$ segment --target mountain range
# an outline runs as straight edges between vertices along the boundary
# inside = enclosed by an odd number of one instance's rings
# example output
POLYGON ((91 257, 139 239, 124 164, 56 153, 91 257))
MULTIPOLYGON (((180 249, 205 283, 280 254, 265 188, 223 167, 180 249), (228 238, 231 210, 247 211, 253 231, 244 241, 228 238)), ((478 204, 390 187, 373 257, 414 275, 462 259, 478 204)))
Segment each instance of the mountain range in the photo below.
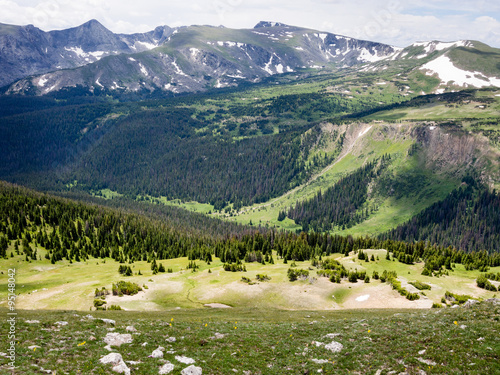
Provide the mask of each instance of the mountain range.
POLYGON ((353 68, 361 71, 374 72, 399 66, 407 70, 416 69, 439 76, 443 84, 453 83, 458 87, 479 87, 500 85, 500 68, 490 60, 498 59, 499 51, 476 41, 440 42, 421 42, 402 48, 274 22, 260 22, 252 29, 231 29, 223 27, 197 26, 173 28, 162 26, 143 34, 114 34, 96 20, 91 20, 83 25, 65 30, 45 32, 31 25, 25 27, 0 24, 0 85, 7 94, 26 94, 43 95, 60 91, 117 94, 135 92, 147 93, 160 92, 177 94, 233 86, 243 83, 260 81, 272 75, 288 73, 296 74, 312 70, 337 70, 353 68), (473 62, 479 57, 485 60, 485 64, 479 67, 473 62))
POLYGON ((479 218, 500 216, 495 205, 485 214, 485 203, 500 185, 500 51, 478 41, 420 42, 403 48, 272 22, 261 22, 251 29, 238 30, 213 26, 160 27, 146 34, 114 34, 94 20, 74 29, 44 32, 32 26, 0 26, 0 70, 4 85, 0 99, 0 179, 78 199, 102 199, 127 206, 141 203, 172 205, 196 211, 210 217, 245 224, 351 235, 368 234, 403 240, 426 240, 471 251, 486 248, 490 251, 500 248, 493 218, 490 224, 479 218), (463 218, 450 224, 448 214, 463 218))

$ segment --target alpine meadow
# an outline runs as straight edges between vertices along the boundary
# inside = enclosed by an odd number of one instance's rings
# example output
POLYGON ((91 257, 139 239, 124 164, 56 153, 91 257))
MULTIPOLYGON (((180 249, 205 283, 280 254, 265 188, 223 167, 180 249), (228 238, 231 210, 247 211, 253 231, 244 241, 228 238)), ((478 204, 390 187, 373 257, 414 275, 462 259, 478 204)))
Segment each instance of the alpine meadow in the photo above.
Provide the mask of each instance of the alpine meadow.
POLYGON ((0 303, 2 338, 0 374, 377 374, 500 374, 500 50, 475 40, 416 42, 404 48, 276 22, 263 21, 249 29, 206 26, 159 27, 147 33, 115 34, 95 19, 73 28, 46 32, 34 26, 0 25, 0 303))

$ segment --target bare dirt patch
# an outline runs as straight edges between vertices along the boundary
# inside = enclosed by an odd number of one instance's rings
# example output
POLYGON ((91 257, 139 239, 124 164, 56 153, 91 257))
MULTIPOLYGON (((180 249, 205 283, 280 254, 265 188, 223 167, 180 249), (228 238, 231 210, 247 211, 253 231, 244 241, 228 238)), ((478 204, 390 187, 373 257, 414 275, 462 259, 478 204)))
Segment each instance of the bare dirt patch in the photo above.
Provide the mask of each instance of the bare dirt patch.
POLYGON ((410 301, 400 295, 387 284, 365 284, 360 282, 351 285, 352 293, 346 297, 344 301, 341 305, 342 308, 347 309, 372 308, 428 308, 432 307, 432 301, 428 299, 421 299, 414 301, 410 301), (366 298, 367 294, 370 297, 366 298))

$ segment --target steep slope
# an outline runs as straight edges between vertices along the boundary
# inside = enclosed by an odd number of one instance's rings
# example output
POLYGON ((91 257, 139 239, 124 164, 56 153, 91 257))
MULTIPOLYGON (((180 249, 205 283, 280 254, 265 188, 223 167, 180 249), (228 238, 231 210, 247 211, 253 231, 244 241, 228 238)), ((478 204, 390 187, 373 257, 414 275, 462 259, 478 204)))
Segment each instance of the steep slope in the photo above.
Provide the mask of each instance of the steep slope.
POLYGON ((64 30, 45 32, 31 25, 25 26, 17 26, 0 24, 0 81, 0 87, 9 84, 18 79, 30 76, 57 70, 72 68, 95 62, 106 56, 119 54, 140 52, 156 47, 165 41, 174 30, 166 26, 159 27, 149 33, 126 35, 112 33, 96 20, 91 20, 77 27, 64 30))

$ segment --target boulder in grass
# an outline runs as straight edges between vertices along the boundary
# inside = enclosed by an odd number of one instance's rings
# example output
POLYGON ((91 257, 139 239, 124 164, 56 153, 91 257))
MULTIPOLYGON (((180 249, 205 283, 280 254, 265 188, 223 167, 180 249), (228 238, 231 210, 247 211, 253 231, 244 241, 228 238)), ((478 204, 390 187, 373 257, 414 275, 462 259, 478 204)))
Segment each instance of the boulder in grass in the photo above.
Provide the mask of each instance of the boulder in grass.
POLYGON ((132 338, 131 334, 122 334, 115 332, 109 332, 104 339, 105 343, 111 346, 119 346, 123 344, 130 343, 132 343, 132 338))
POLYGON ((339 352, 343 349, 343 345, 341 343, 334 341, 333 341, 329 344, 325 345, 325 349, 329 350, 335 353, 339 352))
POLYGON ((183 356, 175 356, 175 359, 180 362, 186 364, 191 364, 195 363, 195 360, 191 358, 183 356))
POLYGON ((161 375, 163 375, 168 374, 174 370, 174 365, 168 361, 160 368, 159 373, 161 375))
POLYGON ((126 375, 130 375, 130 370, 125 363, 120 353, 111 353, 99 359, 101 360, 99 361, 104 364, 109 364, 113 365, 112 371, 119 373, 122 373, 126 375))
POLYGON ((151 357, 154 358, 163 358, 163 352, 161 350, 157 349, 155 349, 152 353, 151 357))
POLYGON ((181 375, 202 375, 202 369, 203 368, 192 365, 186 368, 181 371, 181 375))

